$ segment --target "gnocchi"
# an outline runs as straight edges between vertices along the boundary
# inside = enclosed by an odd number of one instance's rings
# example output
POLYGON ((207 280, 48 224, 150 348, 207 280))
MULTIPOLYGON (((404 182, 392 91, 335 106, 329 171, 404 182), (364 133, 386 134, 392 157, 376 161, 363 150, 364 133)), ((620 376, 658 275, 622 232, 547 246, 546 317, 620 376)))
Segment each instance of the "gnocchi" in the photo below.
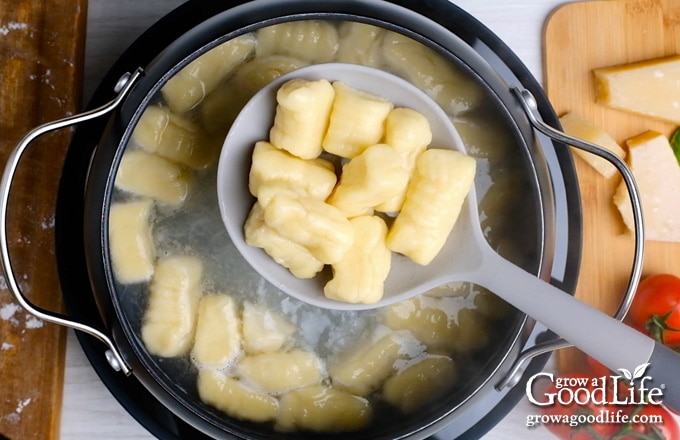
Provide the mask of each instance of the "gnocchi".
POLYGON ((323 269, 324 263, 315 258, 307 248, 295 242, 284 237, 266 224, 262 206, 256 202, 252 208, 249 214, 244 227, 245 240, 248 245, 261 248, 277 263, 287 268, 295 276, 302 279, 312 278, 323 269))
POLYGON ((426 345, 429 351, 436 353, 450 353, 458 340, 460 331, 457 322, 458 311, 461 307, 456 298, 437 298, 417 297, 386 307, 384 314, 384 321, 387 326, 396 331, 401 330, 410 331, 416 339, 426 345))
POLYGON ((246 301, 243 306, 242 319, 243 344, 246 354, 272 353, 281 350, 287 346, 291 341, 296 329, 292 324, 286 321, 284 317, 273 311, 246 301))
POLYGON ((456 381, 458 373, 454 361, 446 356, 427 355, 393 376, 387 379, 383 387, 383 397, 385 401, 407 414, 412 413, 433 400, 447 392, 456 381))
MULTIPOLYGON (((332 266, 335 277, 325 285, 324 292, 328 298, 355 303, 375 303, 381 299, 385 280, 389 272, 391 255, 377 242, 369 239, 347 221, 356 217, 373 215, 375 210, 398 214, 387 236, 387 250, 402 253, 420 264, 428 264, 441 250, 457 218, 465 196, 471 187, 476 165, 475 161, 461 153, 449 150, 426 150, 433 138, 429 123, 421 113, 407 108, 394 109, 391 102, 338 82, 331 84, 335 95, 329 95, 330 116, 313 106, 311 112, 303 106, 296 110, 286 109, 281 98, 290 94, 286 89, 307 90, 319 84, 329 85, 328 81, 292 79, 282 85, 277 94, 278 105, 270 137, 299 136, 304 127, 296 131, 290 128, 322 113, 328 124, 317 119, 306 127, 328 127, 314 130, 314 138, 323 137, 322 147, 327 153, 349 159, 343 166, 338 184, 333 163, 321 158, 317 140, 313 142, 308 134, 301 135, 303 140, 277 146, 274 140, 257 142, 253 150, 248 191, 258 199, 244 226, 247 242, 262 249, 299 278, 311 278, 327 264, 332 266), (363 261, 367 252, 381 256, 378 264, 361 265, 362 271, 356 276, 357 261, 363 261), (421 170, 415 170, 418 159, 422 161, 421 170), (402 213, 410 189, 410 202, 402 213), (430 193, 438 195, 432 206, 430 193), (422 234, 426 237, 424 246, 420 247, 422 234), (309 149, 299 145, 314 145, 309 149), (458 167, 448 170, 452 163, 458 167), (436 163, 441 157, 443 164, 436 163)), ((383 228, 371 228, 371 232, 382 232, 383 228)), ((372 224, 362 219, 357 224, 372 224)))
POLYGON ((391 102, 376 96, 354 88, 341 82, 334 82, 335 98, 332 103, 332 108, 327 130, 323 138, 322 148, 328 152, 344 158, 351 158, 358 155, 370 146, 377 144, 381 141, 384 131, 384 123, 393 106, 391 102))
POLYGON ((233 68, 240 64, 254 51, 257 42, 253 34, 247 34, 228 41, 210 50, 190 63, 168 81, 164 86, 161 91, 167 105, 177 114, 183 114, 197 106, 205 97, 211 93, 233 68))
POLYGON ((197 170, 204 169, 216 160, 218 151, 216 142, 207 135, 199 125, 186 118, 174 115, 167 107, 149 106, 145 110, 133 132, 133 139, 144 151, 157 154, 169 160, 197 170))
MULTIPOLYGON (((395 108, 388 115, 385 124, 384 142, 399 152, 402 159, 402 167, 406 170, 409 180, 412 174, 417 157, 432 143, 432 134, 429 122, 425 116, 411 108, 395 108)), ((405 184, 396 195, 376 206, 376 210, 387 213, 399 211, 404 201, 406 190, 405 184)))
POLYGON ((341 62, 359 64, 369 66, 377 66, 381 59, 381 48, 383 29, 369 24, 348 21, 342 23, 339 27, 339 32, 340 44, 334 61, 341 62))
POLYGON ((454 343, 453 346, 456 351, 462 353, 469 353, 477 351, 488 345, 491 333, 488 320, 485 319, 478 310, 470 308, 462 308, 458 315, 458 324, 459 330, 458 337, 454 343))
POLYGON ((340 181, 329 198, 328 203, 338 208, 346 217, 350 218, 367 214, 372 214, 375 207, 405 191, 409 178, 409 173, 402 165, 402 158, 400 153, 389 145, 385 144, 377 144, 366 149, 343 166, 340 181))
POLYGON ((131 150, 125 152, 121 159, 114 184, 118 189, 141 196, 148 197, 166 205, 177 207, 185 201, 192 185, 192 177, 178 165, 162 157, 139 150, 131 150))
POLYGON ((513 307, 498 296, 485 289, 474 297, 474 305, 479 313, 486 318, 492 320, 503 320, 511 314, 513 307))
POLYGON ((448 61, 441 55, 433 50, 406 36, 398 33, 389 31, 383 37, 383 56, 389 69, 416 85, 427 93, 450 115, 457 116, 471 111, 480 106, 484 99, 484 93, 480 86, 462 72, 453 69, 448 61))
POLYGON ((148 305, 144 315, 141 331, 142 339, 148 351, 152 354, 163 357, 175 357, 187 354, 193 345, 196 323, 198 305, 202 292, 202 285, 203 266, 200 260, 195 257, 182 255, 166 257, 158 261, 153 278, 150 283, 148 305))
POLYGON ((152 277, 154 270, 154 263, 156 252, 151 229, 151 217, 153 209, 153 202, 148 199, 138 201, 115 203, 111 205, 109 217, 109 246, 113 270, 117 280, 121 283, 126 284, 136 283, 147 281, 152 277))
POLYGON ((466 196, 473 184, 477 165, 473 158, 454 150, 428 149, 419 156, 411 183, 408 188, 403 206, 387 236, 387 246, 393 251, 406 255, 418 264, 427 265, 434 259, 444 245, 457 219, 466 196))
POLYGON ((248 356, 242 359, 237 366, 237 374, 244 382, 265 393, 278 394, 291 390, 321 383, 324 377, 324 371, 322 361, 313 352, 301 350, 295 350, 288 352, 282 352, 266 353, 248 356))
POLYGON ((249 189, 252 195, 256 197, 261 205, 266 205, 273 194, 280 189, 284 189, 296 191, 303 195, 324 200, 330 195, 337 182, 334 165, 330 162, 320 158, 305 160, 290 154, 285 151, 276 148, 266 141, 258 141, 255 146, 252 156, 252 163, 249 175, 249 189))
POLYGON ((258 29, 256 33, 257 41, 257 57, 267 57, 274 54, 290 56, 313 63, 322 63, 332 61, 338 48, 338 35, 335 26, 328 22, 312 20, 282 23, 258 29))
POLYGON ((270 131, 270 142, 275 146, 303 159, 315 159, 321 152, 321 143, 328 124, 329 116, 335 95, 334 89, 327 80, 310 81, 295 79, 284 83, 277 92, 276 96, 277 106, 275 114, 274 124, 270 131))
POLYGON ((223 294, 216 295, 206 295, 201 298, 198 306, 197 319, 192 355, 192 359, 199 367, 216 368, 224 368, 234 361, 241 352, 240 322, 235 302, 230 296, 223 294))
POLYGON ((259 90, 267 84, 286 73, 308 65, 308 63, 292 57, 275 55, 265 58, 255 58, 246 62, 236 70, 232 77, 226 82, 222 84, 204 100, 200 107, 200 120, 203 127, 209 134, 218 138, 224 138, 232 124, 245 104, 259 90))
POLYGON ((339 361, 329 367, 329 372, 333 385, 360 396, 368 396, 382 385, 384 381, 396 371, 396 361, 415 358, 424 352, 425 347, 407 333, 390 332, 374 341, 368 341, 356 347, 349 353, 344 353, 339 361))
POLYGON ((376 216, 359 216, 350 220, 354 230, 354 240, 352 245, 340 261, 332 265, 333 277, 324 287, 324 294, 329 298, 345 302, 371 304, 380 300, 384 292, 384 282, 388 275, 391 265, 391 254, 385 243, 387 227, 384 221, 376 216))
POLYGON ((323 201, 310 197, 304 197, 290 191, 286 192, 280 191, 273 195, 264 210, 264 217, 265 223, 283 237, 301 245, 309 251, 313 257, 325 264, 332 264, 341 260, 354 241, 354 230, 350 222, 338 209, 323 201))
POLYGON ((203 369, 198 372, 198 392, 201 400, 231 416, 240 419, 257 422, 268 422, 276 419, 279 412, 279 402, 276 398, 261 392, 256 391, 246 386, 240 381, 217 370, 203 369))
POLYGON ((280 401, 280 409, 275 426, 278 431, 290 431, 303 429, 315 432, 342 432, 359 430, 367 426, 373 418, 373 411, 367 399, 353 395, 344 391, 321 385, 316 385, 292 391, 284 395, 280 401))

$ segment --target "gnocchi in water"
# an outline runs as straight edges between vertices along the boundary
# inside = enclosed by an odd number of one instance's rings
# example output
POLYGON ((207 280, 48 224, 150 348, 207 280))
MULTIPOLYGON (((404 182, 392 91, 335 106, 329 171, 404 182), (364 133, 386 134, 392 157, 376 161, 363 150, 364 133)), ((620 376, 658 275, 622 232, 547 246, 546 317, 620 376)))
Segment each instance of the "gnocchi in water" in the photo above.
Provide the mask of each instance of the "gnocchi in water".
POLYGON ((242 321, 243 337, 243 347, 246 354, 256 354, 277 352, 283 349, 292 342, 293 336, 296 328, 277 313, 264 307, 256 305, 250 302, 243 303, 242 321))
POLYGON ((280 394, 295 389, 322 383, 324 375, 323 365, 321 361, 314 353, 300 350, 295 350, 288 352, 278 352, 258 354, 243 358, 236 367, 236 374, 246 383, 263 392, 271 394, 280 394))
POLYGON ((171 357, 184 355, 189 352, 194 344, 194 338, 196 327, 198 306, 202 293, 202 286, 203 266, 200 260, 194 257, 186 256, 172 256, 159 260, 149 287, 150 292, 148 306, 145 312, 141 333, 145 345, 152 354, 164 357, 171 357))
POLYGON ((156 154, 169 160, 194 169, 204 169, 214 161, 218 151, 215 147, 215 143, 202 128, 187 118, 175 115, 167 107, 150 106, 143 113, 133 133, 133 138, 142 150, 156 154))
POLYGON ((231 416, 240 419, 257 422, 268 422, 276 419, 280 407, 278 399, 265 393, 257 391, 245 385, 239 380, 219 371, 206 369, 198 371, 198 393, 202 400, 231 416))
POLYGON ((153 209, 153 202, 148 199, 132 202, 121 202, 113 204, 110 209, 109 244, 113 269, 118 280, 123 283, 135 283, 147 281, 151 278, 154 272, 154 266, 156 251, 151 229, 151 217, 153 209))
MULTIPOLYGON (((511 194, 521 194, 508 161, 512 144, 497 117, 490 121, 478 88, 433 51, 399 34, 363 23, 312 21, 277 24, 228 41, 193 61, 166 83, 156 100, 144 112, 120 161, 109 214, 109 247, 117 297, 152 358, 163 358, 155 364, 184 391, 228 417, 283 432, 339 433, 391 425, 395 418, 419 418, 419 410, 435 399, 449 399, 475 379, 478 368, 496 349, 493 341, 506 336, 514 310, 491 293, 469 284, 444 285, 417 298, 382 309, 358 313, 321 310, 295 301, 266 283, 244 263, 225 233, 216 205, 214 163, 220 143, 241 107, 264 85, 286 73, 309 64, 330 61, 358 63, 391 71, 419 85, 450 114, 477 160, 500 159, 505 166, 482 201, 490 241, 523 255, 526 236, 518 233, 525 225, 503 234, 501 219, 509 218, 511 194)), ((382 294, 384 281, 390 270, 390 243, 417 258, 424 258, 404 231, 420 229, 418 200, 426 190, 437 192, 449 176, 426 180, 421 174, 435 172, 441 157, 427 161, 432 135, 427 118, 410 108, 397 108, 375 96, 336 83, 307 87, 302 82, 286 104, 278 136, 283 145, 264 140, 255 146, 248 184, 256 201, 244 226, 249 245, 259 247, 298 277, 328 280, 325 293, 342 301, 375 302, 382 294), (302 131, 286 119, 311 117, 302 131), (303 115, 307 104, 323 117, 303 115), (342 132, 349 127, 360 128, 354 137, 342 132), (333 128, 329 134, 335 102, 339 96, 333 128)), ((418 232, 423 238, 443 234, 441 225, 433 232, 418 232)), ((431 256, 435 245, 421 242, 431 256)))
POLYGON ((244 226, 246 243, 259 247, 299 278, 309 278, 326 265, 331 265, 334 278, 324 286, 325 297, 344 302, 373 304, 381 300, 391 264, 390 250, 405 255, 420 265, 428 265, 443 247, 455 223, 464 200, 473 183, 476 169, 475 159, 457 151, 442 149, 427 149, 432 139, 429 123, 423 115, 412 109, 395 107, 388 101, 340 82, 294 79, 283 84, 277 92, 277 107, 269 141, 257 142, 252 156, 249 189, 257 200, 244 226), (342 166, 339 178, 335 179, 331 163, 321 157, 322 151, 349 161, 342 166), (389 227, 376 215, 381 211, 397 215, 389 227), (271 231, 272 243, 261 239, 265 231, 271 231), (314 260, 305 258, 307 252, 314 260), (310 264, 315 260, 322 264, 310 264))
POLYGON ((457 373, 454 361, 450 357, 429 355, 417 360, 402 371, 386 380, 383 389, 383 394, 386 401, 400 409, 405 413, 411 413, 437 397, 447 392, 455 380, 457 373))
POLYGON ((120 189, 137 195, 150 198, 164 204, 177 207, 182 204, 188 195, 192 180, 192 176, 178 165, 160 156, 139 150, 134 150, 125 153, 121 160, 115 182, 115 186, 120 189))
POLYGON ((348 353, 344 353, 339 362, 331 366, 329 372, 333 385, 361 396, 367 396, 379 389, 385 380, 395 373, 398 361, 417 358, 424 353, 425 347, 415 338, 407 332, 390 332, 382 336, 376 335, 377 340, 370 339, 352 348, 348 353))
POLYGON ((209 94, 216 89, 223 78, 234 68, 246 59, 256 47, 256 39, 251 35, 244 35, 224 43, 209 51, 192 62, 170 79, 162 89, 162 94, 169 107, 177 114, 182 114, 197 106, 209 94))
POLYGON ((218 295, 206 295, 201 298, 198 306, 196 327, 193 345, 192 358, 198 366, 211 368, 225 368, 239 356, 241 351, 241 335, 239 330, 240 322, 235 302, 229 295, 220 294, 218 295))
POLYGON ((368 400, 334 388, 320 385, 316 385, 289 392, 280 401, 280 413, 276 424, 277 430, 288 431, 303 429, 316 432, 341 432, 358 430, 368 425, 372 419, 372 409, 368 400))

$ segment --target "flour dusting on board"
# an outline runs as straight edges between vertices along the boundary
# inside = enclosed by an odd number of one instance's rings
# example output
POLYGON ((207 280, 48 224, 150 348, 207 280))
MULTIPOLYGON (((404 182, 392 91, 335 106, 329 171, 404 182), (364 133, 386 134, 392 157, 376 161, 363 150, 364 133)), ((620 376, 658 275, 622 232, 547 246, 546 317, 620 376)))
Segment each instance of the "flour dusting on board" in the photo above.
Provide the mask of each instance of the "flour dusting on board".
POLYGON ((17 400, 17 406, 13 412, 2 417, 2 419, 6 420, 13 424, 18 424, 21 420, 21 414, 27 406, 31 403, 33 399, 29 397, 29 398, 17 400))
POLYGON ((0 26, 0 35, 4 35, 5 36, 9 34, 10 32, 18 30, 23 30, 28 29, 29 25, 26 23, 14 22, 10 22, 2 26, 0 26))
POLYGON ((19 414, 24 410, 24 408, 30 404, 32 400, 31 398, 27 398, 27 399, 17 401, 19 402, 15 411, 18 415, 19 414))
POLYGON ((41 225, 42 229, 46 230, 49 229, 53 229, 55 226, 55 217, 56 216, 52 215, 42 222, 41 225))
MULTIPOLYGON (((15 326, 19 326, 20 322, 18 313, 23 311, 19 305, 12 303, 8 303, 0 306, 0 320, 7 321, 15 326)), ((25 329, 38 329, 44 327, 44 321, 29 314, 21 313, 24 318, 24 323, 25 329)))
POLYGON ((5 321, 9 321, 11 322, 16 321, 15 314, 20 310, 20 306, 12 303, 1 305, 0 310, 0 319, 5 321))
MULTIPOLYGON (((11 302, 9 303, 0 303, 0 321, 6 321, 16 327, 20 326, 23 320, 24 329, 22 333, 27 329, 38 329, 44 327, 44 321, 34 316, 23 311, 22 307, 15 303, 11 302)), ((2 276, 0 276, 0 291, 8 289, 7 280, 2 276)), ((26 285, 21 287, 24 292, 30 290, 29 286, 26 285)), ((28 279, 28 275, 26 273, 20 278, 25 281, 28 279)), ((6 350, 7 349, 3 343, 2 350, 6 350)), ((45 227, 51 227, 48 223, 45 227)))
POLYGON ((33 329, 42 328, 44 324, 44 322, 38 318, 31 316, 27 316, 25 324, 27 329, 33 329))

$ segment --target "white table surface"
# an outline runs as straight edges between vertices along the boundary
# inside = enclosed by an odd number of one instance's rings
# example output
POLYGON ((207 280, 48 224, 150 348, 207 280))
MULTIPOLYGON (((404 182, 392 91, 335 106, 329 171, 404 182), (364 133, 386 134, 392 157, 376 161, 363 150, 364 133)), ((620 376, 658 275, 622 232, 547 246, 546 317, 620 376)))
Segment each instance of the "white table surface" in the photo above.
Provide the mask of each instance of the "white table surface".
MULTIPOLYGON (((68 440, 149 439, 154 438, 122 408, 101 382, 84 355, 73 333, 69 332, 67 347, 63 409, 61 428, 62 439, 68 440)), ((110 66, 135 38, 159 18, 184 1, 181 0, 89 0, 84 92, 86 100, 110 66)), ((556 7, 570 1, 546 0, 459 0, 455 3, 477 18, 500 37, 520 57, 537 79, 542 82, 542 30, 548 16, 556 7)), ((526 416, 538 412, 524 397, 514 410, 485 436, 485 440, 497 440, 519 439, 526 440, 552 438, 545 428, 530 429, 525 426, 526 416)))

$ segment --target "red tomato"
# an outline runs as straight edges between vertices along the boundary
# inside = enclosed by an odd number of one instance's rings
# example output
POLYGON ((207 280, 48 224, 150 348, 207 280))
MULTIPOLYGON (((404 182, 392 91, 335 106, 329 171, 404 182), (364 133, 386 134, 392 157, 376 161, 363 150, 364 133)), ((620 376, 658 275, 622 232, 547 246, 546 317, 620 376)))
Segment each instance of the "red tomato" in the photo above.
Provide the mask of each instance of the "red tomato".
POLYGON ((632 412, 631 417, 638 417, 637 422, 625 426, 612 438, 616 440, 680 440, 680 430, 676 421, 672 415, 666 408, 661 405, 649 405, 640 405, 632 412))
POLYGON ((660 342, 672 347, 680 346, 680 278, 669 274, 658 274, 649 276, 640 282, 627 316, 633 325, 646 329, 648 334, 660 342))
MULTIPOLYGON (((547 429, 561 439, 568 440, 595 440, 610 439, 621 427, 616 424, 608 423, 580 424, 576 426, 572 426, 563 419, 569 417, 597 415, 604 411, 616 412, 618 407, 606 404, 602 405, 595 404, 589 401, 581 405, 575 402, 563 404, 556 401, 553 405, 542 407, 543 414, 555 417, 555 423, 548 423, 544 425, 547 429)), ((566 385, 558 389, 555 381, 549 384, 544 392, 546 396, 553 393, 558 393, 560 389, 567 388, 576 394, 578 389, 585 389, 589 392, 593 392, 593 379, 597 378, 589 374, 577 373, 570 373, 559 376, 559 379, 586 379, 583 383, 576 385, 566 385)))

